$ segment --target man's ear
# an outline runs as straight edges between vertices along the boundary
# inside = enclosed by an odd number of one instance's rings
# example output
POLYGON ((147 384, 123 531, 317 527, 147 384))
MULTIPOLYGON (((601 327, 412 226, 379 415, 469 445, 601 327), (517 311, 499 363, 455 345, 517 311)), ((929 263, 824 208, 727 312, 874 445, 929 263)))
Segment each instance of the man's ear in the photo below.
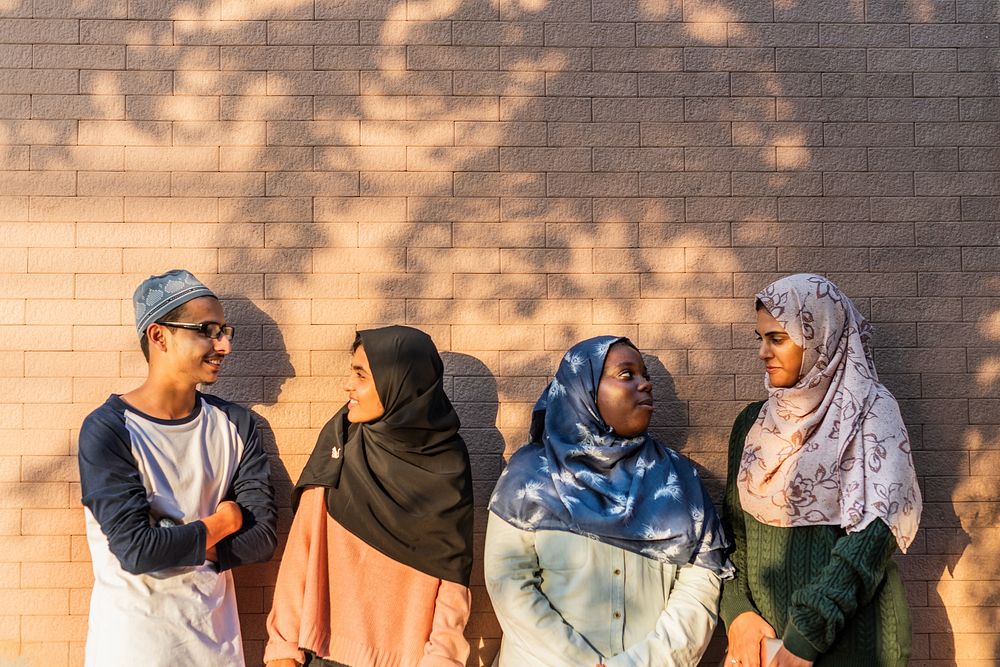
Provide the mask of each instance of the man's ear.
POLYGON ((150 350, 152 350, 154 347, 160 351, 165 353, 167 349, 166 338, 166 327, 156 323, 152 323, 147 329, 147 336, 150 350))

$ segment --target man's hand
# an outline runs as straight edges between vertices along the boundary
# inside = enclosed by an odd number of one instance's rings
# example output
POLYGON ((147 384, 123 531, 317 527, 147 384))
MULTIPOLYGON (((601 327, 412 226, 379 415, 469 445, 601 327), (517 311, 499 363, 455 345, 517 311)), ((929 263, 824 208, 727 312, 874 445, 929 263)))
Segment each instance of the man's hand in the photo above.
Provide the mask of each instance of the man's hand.
POLYGON ((223 516, 228 523, 230 529, 227 534, 231 534, 237 532, 242 526, 243 517, 242 512, 237 502, 227 500, 220 503, 217 508, 216 513, 223 516))
POLYGON ((762 617, 753 612, 743 612, 730 625, 728 633, 728 648, 725 661, 727 667, 762 667, 762 657, 764 638, 776 638, 775 631, 762 617))
POLYGON ((228 500, 220 503, 215 512, 202 520, 207 530, 206 545, 206 552, 227 536, 236 532, 242 527, 242 511, 237 503, 228 500))

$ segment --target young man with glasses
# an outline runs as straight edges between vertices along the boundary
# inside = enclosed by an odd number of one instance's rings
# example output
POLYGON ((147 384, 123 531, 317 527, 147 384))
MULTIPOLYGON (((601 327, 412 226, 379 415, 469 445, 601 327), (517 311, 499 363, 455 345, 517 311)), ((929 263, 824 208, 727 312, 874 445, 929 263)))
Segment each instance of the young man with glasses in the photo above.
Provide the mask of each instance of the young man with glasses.
POLYGON ((85 658, 87 667, 164 666, 241 667, 245 665, 231 567, 270 559, 276 544, 276 509, 269 477, 269 466, 253 416, 247 409, 198 391, 198 386, 216 382, 224 359, 231 351, 234 333, 216 296, 187 270, 174 270, 144 280, 133 296, 141 348, 150 366, 144 384, 123 395, 113 395, 84 420, 79 439, 79 461, 87 534, 95 577, 85 658))

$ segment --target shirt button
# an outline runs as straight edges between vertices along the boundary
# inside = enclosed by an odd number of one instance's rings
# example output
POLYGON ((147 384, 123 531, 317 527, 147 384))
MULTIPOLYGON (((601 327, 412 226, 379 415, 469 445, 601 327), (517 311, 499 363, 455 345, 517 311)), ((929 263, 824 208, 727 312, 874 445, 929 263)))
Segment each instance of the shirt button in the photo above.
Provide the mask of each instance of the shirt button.
POLYGON ((615 611, 613 615, 615 619, 620 619, 621 617, 621 612, 617 611, 615 611))
POLYGON ((613 573, 616 575, 616 576, 621 574, 621 570, 616 568, 613 573))

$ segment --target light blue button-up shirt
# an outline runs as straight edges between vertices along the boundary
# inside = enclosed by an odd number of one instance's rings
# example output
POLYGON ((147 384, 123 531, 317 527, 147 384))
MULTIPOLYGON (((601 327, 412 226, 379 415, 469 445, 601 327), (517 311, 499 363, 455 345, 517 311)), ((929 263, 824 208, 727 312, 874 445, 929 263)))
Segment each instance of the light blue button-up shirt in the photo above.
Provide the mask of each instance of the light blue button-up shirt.
POLYGON ((707 568, 666 564, 574 533, 559 531, 523 531, 490 512, 488 523, 484 561, 487 588, 504 635, 496 663, 497 667, 592 667, 600 662, 611 667, 685 667, 697 665, 717 623, 721 579, 707 568))

